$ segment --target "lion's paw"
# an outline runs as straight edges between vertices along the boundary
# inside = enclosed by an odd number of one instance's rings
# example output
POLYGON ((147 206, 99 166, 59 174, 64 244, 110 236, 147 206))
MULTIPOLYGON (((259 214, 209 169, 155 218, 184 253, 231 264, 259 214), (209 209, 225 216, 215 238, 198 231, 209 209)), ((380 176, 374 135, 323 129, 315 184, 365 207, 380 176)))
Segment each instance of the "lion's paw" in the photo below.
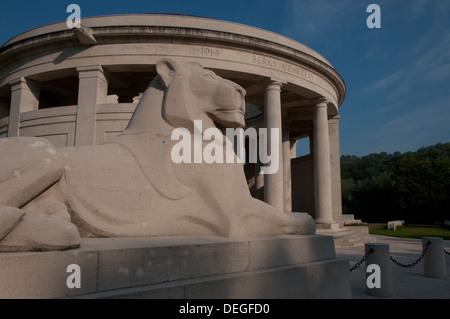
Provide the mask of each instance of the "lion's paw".
POLYGON ((286 213, 287 217, 291 218, 292 222, 293 234, 299 234, 306 235, 315 234, 316 230, 316 224, 314 220, 309 214, 305 213, 299 213, 295 212, 293 213, 286 213))
POLYGON ((76 226, 65 220, 57 216, 31 217, 23 216, 26 214, 22 210, 15 208, 2 206, 0 209, 0 252, 14 252, 37 251, 49 251, 71 249, 79 247, 80 243, 80 235, 76 226), (2 239, 1 234, 5 234, 2 239))
POLYGON ((42 196, 29 204, 22 209, 26 212, 26 217, 36 217, 55 216, 60 218, 68 222, 71 222, 71 217, 69 213, 66 205, 54 197, 52 196, 42 196))
POLYGON ((22 219, 25 214, 26 213, 17 208, 4 206, 0 206, 0 241, 7 236, 10 231, 13 230, 22 219))

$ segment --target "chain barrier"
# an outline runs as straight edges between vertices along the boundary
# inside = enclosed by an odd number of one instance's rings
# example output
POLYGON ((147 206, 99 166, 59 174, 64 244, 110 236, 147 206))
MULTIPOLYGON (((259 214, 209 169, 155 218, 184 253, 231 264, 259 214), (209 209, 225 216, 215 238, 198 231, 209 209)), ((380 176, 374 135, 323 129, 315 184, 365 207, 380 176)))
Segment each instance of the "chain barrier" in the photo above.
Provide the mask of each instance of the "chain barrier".
POLYGON ((371 248, 363 257, 360 262, 356 263, 350 270, 350 274, 352 272, 361 266, 365 261, 365 260, 375 251, 371 248))
POLYGON ((403 264, 397 261, 391 256, 390 257, 391 261, 395 264, 400 267, 407 268, 411 268, 418 264, 423 258, 427 252, 431 243, 432 242, 428 241, 426 246, 422 253, 416 261, 408 265, 403 264))
MULTIPOLYGON (((423 258, 427 252, 432 242, 428 241, 422 253, 417 260, 412 263, 407 265, 401 263, 396 260, 391 256, 390 255, 390 260, 395 264, 400 267, 405 268, 411 268, 417 265, 423 258)), ((363 256, 360 262, 356 263, 350 270, 350 274, 352 272, 361 266, 365 261, 374 251, 372 248, 368 251, 368 253, 363 256)), ((450 252, 448 252, 444 249, 445 254, 449 254, 450 256, 450 252)))

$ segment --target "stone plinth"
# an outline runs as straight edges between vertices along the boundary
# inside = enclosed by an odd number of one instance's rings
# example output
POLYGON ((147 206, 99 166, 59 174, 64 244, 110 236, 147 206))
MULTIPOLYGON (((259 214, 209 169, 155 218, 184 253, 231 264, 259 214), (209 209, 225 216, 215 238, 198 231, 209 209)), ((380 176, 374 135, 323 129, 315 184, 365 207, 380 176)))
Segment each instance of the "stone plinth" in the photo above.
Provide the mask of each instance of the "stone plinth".
POLYGON ((332 236, 308 235, 306 236, 285 236, 256 239, 245 239, 233 240, 217 238, 169 237, 147 238, 99 239, 83 239, 81 247, 75 250, 57 252, 11 253, 0 254, 0 298, 161 298, 192 299, 225 298, 350 298, 351 294, 348 273, 348 260, 336 258, 332 236), (80 265, 81 288, 68 289, 66 281, 73 274, 67 271, 67 267, 73 264, 80 265))

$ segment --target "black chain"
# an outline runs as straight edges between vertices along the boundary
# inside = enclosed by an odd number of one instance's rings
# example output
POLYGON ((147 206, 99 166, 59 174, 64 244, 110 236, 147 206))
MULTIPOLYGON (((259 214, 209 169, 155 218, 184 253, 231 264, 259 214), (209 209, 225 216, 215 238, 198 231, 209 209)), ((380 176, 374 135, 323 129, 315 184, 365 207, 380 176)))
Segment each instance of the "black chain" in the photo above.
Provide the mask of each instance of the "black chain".
POLYGON ((360 262, 356 263, 350 270, 350 272, 351 272, 360 267, 362 263, 366 262, 365 261, 368 257, 369 256, 375 251, 371 248, 368 252, 368 253, 364 255, 360 262))
POLYGON ((423 251, 423 252, 416 261, 411 264, 407 265, 401 263, 397 261, 391 256, 390 257, 391 261, 395 264, 400 267, 407 268, 411 268, 418 264, 423 258, 427 252, 429 247, 431 244, 431 242, 429 240, 424 250, 423 251))
MULTIPOLYGON (((395 264, 400 267, 407 268, 411 268, 417 265, 423 258, 427 252, 431 243, 432 242, 428 241, 423 251, 423 252, 416 261, 408 265, 400 263, 391 256, 390 255, 390 260, 395 264)), ((375 251, 371 248, 368 253, 363 256, 360 262, 356 263, 350 270, 350 272, 352 272, 361 266, 365 261, 365 260, 375 251)), ((444 253, 450 255, 450 252, 449 252, 444 249, 444 253)))

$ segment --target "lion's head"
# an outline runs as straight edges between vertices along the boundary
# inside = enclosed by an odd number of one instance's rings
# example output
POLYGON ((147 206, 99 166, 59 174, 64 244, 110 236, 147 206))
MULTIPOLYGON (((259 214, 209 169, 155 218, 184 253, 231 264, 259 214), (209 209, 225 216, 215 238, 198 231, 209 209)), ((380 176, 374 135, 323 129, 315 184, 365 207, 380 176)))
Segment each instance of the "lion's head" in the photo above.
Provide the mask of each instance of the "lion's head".
POLYGON ((240 86, 231 81, 222 78, 210 70, 205 69, 199 64, 195 62, 190 62, 181 64, 169 59, 164 59, 159 61, 156 65, 160 83, 165 87, 165 96, 163 106, 162 115, 165 121, 174 127, 191 127, 194 120, 202 120, 205 126, 210 126, 217 125, 230 128, 245 127, 245 90, 240 86))

